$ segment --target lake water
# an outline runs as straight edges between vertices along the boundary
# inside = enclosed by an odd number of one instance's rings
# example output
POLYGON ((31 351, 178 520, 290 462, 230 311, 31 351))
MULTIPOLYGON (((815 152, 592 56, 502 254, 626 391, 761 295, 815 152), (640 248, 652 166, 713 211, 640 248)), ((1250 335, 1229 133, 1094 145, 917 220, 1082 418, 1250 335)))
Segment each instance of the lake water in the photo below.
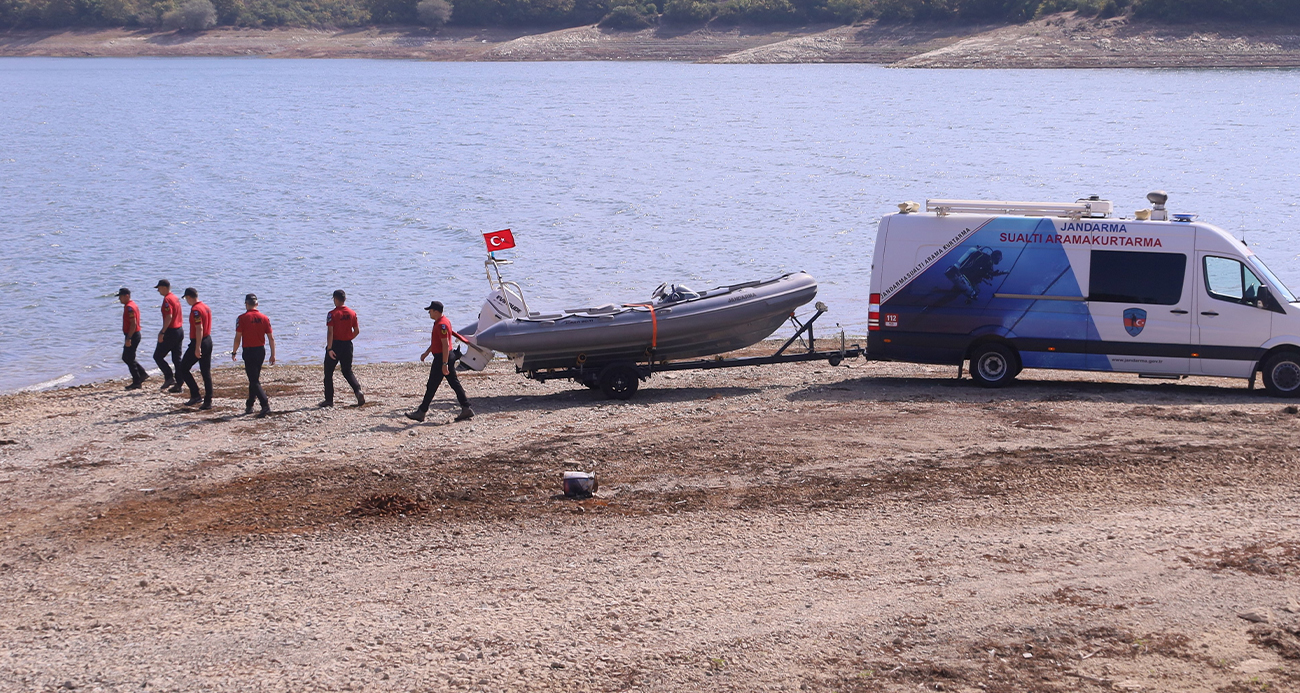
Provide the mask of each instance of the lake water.
POLYGON ((899 202, 930 197, 1065 200, 1099 193, 1129 216, 1154 188, 1170 191, 1172 211, 1192 212, 1245 238, 1294 290, 1300 281, 1300 70, 906 71, 867 65, 700 65, 665 63, 444 63, 347 60, 7 58, 0 65, 0 390, 128 375, 120 360, 118 286, 131 286, 146 318, 141 360, 148 368, 160 301, 151 286, 165 276, 177 290, 194 285, 214 311, 217 352, 227 351, 245 292, 256 292, 275 326, 282 361, 318 361, 333 288, 345 288, 360 316, 359 361, 415 360, 428 342, 427 301, 441 299, 458 325, 473 319, 486 292, 481 232, 512 227, 519 242, 507 276, 522 283, 533 308, 643 300, 664 280, 704 288, 804 269, 818 279, 833 321, 863 335, 875 224, 899 202))

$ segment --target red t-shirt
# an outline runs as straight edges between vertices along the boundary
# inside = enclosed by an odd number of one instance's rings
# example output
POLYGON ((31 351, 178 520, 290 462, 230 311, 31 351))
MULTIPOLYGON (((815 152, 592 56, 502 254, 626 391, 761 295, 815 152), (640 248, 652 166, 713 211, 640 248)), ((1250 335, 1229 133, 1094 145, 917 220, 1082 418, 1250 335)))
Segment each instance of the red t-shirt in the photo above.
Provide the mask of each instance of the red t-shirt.
POLYGON ((169 320, 165 310, 163 312, 163 317, 166 329, 178 328, 182 327, 183 321, 183 315, 180 300, 175 293, 168 293, 163 299, 163 307, 170 306, 170 318, 169 320))
POLYGON ((244 347, 265 347, 265 337, 272 334, 272 327, 268 317, 254 309, 242 314, 237 318, 236 331, 242 334, 242 343, 244 347))
POLYGON ((132 300, 124 304, 123 317, 123 333, 128 336, 139 330, 139 309, 137 304, 132 300))
POLYGON ((333 328, 332 336, 333 340, 350 341, 354 338, 354 332, 358 326, 357 315, 352 309, 344 305, 329 312, 327 316, 327 325, 333 328))
POLYGON ((449 320, 445 315, 436 320, 431 335, 430 354, 444 354, 443 350, 444 340, 449 340, 455 333, 449 320))
POLYGON ((212 316, 210 310, 205 304, 200 301, 195 303, 191 308, 191 318, 190 339, 194 341, 196 333, 195 327, 201 325, 203 336, 211 336, 211 332, 212 316))

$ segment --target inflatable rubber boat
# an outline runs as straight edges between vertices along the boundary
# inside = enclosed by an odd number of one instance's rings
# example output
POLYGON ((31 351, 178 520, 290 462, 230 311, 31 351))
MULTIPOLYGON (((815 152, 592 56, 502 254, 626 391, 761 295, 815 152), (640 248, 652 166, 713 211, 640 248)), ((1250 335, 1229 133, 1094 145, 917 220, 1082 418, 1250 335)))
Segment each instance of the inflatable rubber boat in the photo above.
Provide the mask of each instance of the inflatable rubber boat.
POLYGON ((495 351, 505 353, 520 371, 597 365, 622 361, 664 361, 721 354, 758 343, 776 331, 797 308, 813 300, 818 289, 814 278, 803 272, 696 292, 680 285, 661 285, 648 301, 544 312, 530 312, 516 283, 500 281, 499 270, 496 283, 480 313, 478 321, 461 331, 472 345, 462 361, 471 369, 481 370, 495 351))

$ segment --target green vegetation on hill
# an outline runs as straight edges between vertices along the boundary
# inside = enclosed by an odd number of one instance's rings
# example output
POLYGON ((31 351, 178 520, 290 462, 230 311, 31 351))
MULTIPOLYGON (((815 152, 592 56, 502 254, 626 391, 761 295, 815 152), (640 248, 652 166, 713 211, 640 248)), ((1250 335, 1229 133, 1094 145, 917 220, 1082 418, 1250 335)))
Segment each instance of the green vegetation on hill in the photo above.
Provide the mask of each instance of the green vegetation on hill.
POLYGON ((593 23, 616 29, 640 29, 663 22, 674 25, 732 25, 740 23, 785 26, 813 23, 851 23, 871 18, 890 21, 1020 22, 1063 10, 1104 17, 1125 15, 1173 22, 1223 20, 1300 23, 1300 0, 0 0, 0 28, 139 26, 153 28, 197 30, 214 26, 266 27, 279 26, 348 27, 375 24, 407 24, 479 26, 574 26, 593 23))

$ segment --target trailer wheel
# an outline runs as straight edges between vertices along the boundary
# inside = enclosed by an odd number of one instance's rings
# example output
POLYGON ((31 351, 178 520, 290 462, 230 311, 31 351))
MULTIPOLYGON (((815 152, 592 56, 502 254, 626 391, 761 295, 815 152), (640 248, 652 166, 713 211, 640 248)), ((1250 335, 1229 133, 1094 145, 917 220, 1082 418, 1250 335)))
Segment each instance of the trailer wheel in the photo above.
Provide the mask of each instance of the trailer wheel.
POLYGON ((1018 360, 1013 350, 999 343, 987 343, 976 348, 970 359, 970 370, 973 380, 982 387, 991 388, 1004 387, 1014 379, 1019 370, 1018 360))
POLYGON ((639 386, 640 374, 638 370, 634 365, 626 364, 612 364, 602 371, 600 377, 600 387, 608 399, 628 400, 635 394, 639 386))
POLYGON ((828 357, 828 364, 833 367, 840 365, 843 359, 840 354, 836 353, 828 357))
POLYGON ((1295 397, 1300 396, 1300 353, 1294 352, 1283 352, 1274 355, 1265 361, 1261 369, 1263 373, 1263 383, 1268 394, 1277 397, 1295 397))

